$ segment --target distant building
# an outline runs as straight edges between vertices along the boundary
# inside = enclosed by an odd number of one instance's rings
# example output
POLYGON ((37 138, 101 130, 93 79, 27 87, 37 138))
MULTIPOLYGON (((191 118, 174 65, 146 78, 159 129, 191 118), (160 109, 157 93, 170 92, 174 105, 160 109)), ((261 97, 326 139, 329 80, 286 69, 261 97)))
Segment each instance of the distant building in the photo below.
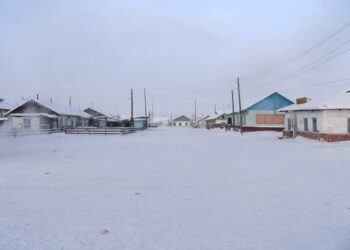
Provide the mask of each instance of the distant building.
POLYGON ((210 116, 205 119, 205 126, 207 129, 216 128, 224 128, 228 121, 227 120, 227 115, 224 113, 220 113, 222 114, 214 114, 210 116))
POLYGON ((192 120, 184 115, 183 115, 179 117, 178 117, 172 121, 172 125, 176 127, 191 127, 192 123, 192 120))
POLYGON ((206 115, 206 116, 199 117, 197 120, 196 127, 199 128, 206 128, 207 123, 206 120, 209 116, 206 115))
POLYGON ((8 119, 7 124, 8 122, 9 127, 15 129, 30 129, 34 130, 45 129, 56 129, 75 128, 81 126, 88 126, 89 117, 78 109, 70 106, 65 106, 53 103, 47 103, 32 99, 27 101, 8 111, 5 115, 8 119))
POLYGON ((116 117, 109 116, 101 112, 96 110, 96 109, 88 107, 83 111, 90 116, 89 122, 89 126, 94 127, 100 128, 113 127, 121 127, 122 125, 122 121, 116 117))
POLYGON ((134 118, 134 128, 141 129, 147 129, 148 125, 148 117, 146 116, 139 116, 134 118))
POLYGON ((284 135, 287 137, 294 137, 298 135, 309 138, 331 142, 338 141, 350 140, 350 90, 325 100, 312 100, 308 102, 299 102, 302 104, 295 104, 281 109, 278 111, 285 113, 285 124, 284 135))
MULTIPOLYGON (((262 131, 266 130, 279 131, 283 131, 284 127, 284 113, 278 110, 293 104, 293 102, 279 93, 275 92, 249 105, 243 106, 242 111, 242 121, 243 131, 262 131)), ((240 126, 240 116, 239 112, 235 112, 235 126, 238 127, 240 126)), ((232 113, 227 115, 227 119, 232 121, 232 113)))

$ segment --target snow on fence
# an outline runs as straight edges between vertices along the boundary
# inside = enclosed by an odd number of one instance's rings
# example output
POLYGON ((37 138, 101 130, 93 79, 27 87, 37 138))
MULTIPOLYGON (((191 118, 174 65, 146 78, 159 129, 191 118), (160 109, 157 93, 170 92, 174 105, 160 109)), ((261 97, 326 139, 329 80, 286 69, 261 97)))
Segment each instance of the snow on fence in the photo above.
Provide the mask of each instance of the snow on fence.
POLYGON ((93 134, 102 134, 106 135, 121 134, 121 135, 126 134, 132 133, 138 131, 139 129, 128 127, 120 127, 116 128, 82 128, 70 129, 66 129, 65 132, 67 134, 86 134, 90 135, 93 134))
POLYGON ((42 129, 38 130, 22 129, 12 129, 10 130, 0 130, 0 136, 14 136, 14 137, 19 136, 34 135, 47 134, 60 133, 64 131, 61 129, 42 129))

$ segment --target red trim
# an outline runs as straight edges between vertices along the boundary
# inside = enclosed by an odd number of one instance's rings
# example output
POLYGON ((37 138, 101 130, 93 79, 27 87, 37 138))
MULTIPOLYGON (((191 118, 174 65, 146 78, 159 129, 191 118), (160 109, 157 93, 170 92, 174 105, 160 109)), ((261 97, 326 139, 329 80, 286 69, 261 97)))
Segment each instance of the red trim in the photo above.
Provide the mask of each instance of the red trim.
POLYGON ((350 134, 331 134, 312 132, 307 132, 299 131, 298 134, 299 135, 306 138, 323 141, 329 142, 346 141, 350 141, 350 134))

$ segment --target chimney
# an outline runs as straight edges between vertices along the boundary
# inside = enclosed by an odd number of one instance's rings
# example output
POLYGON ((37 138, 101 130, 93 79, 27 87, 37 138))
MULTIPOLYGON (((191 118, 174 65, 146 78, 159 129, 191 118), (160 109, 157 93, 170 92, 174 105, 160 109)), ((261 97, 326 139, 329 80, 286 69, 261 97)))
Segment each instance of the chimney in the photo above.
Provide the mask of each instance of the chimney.
POLYGON ((39 94, 37 94, 36 99, 39 100, 39 94))
POLYGON ((296 100, 296 104, 300 105, 298 104, 304 104, 308 102, 310 100, 306 97, 301 97, 303 98, 297 98, 296 100))
POLYGON ((51 104, 53 101, 52 96, 50 99, 51 104))

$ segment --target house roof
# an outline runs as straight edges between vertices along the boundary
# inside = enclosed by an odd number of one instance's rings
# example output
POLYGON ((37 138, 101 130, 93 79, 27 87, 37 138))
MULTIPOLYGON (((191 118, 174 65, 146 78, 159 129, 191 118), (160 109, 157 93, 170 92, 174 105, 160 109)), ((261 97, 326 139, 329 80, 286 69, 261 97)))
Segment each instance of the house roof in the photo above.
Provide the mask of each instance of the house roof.
POLYGON ((108 116, 101 112, 96 110, 96 109, 88 107, 88 108, 85 109, 84 112, 91 116, 95 118, 107 118, 108 116))
POLYGON ((175 121, 173 122, 182 121, 186 121, 184 122, 188 121, 191 121, 190 118, 189 118, 184 115, 183 115, 179 117, 178 117, 172 121, 175 121))
POLYGON ((291 105, 281 109, 278 110, 282 112, 292 111, 296 111, 319 110, 324 110, 345 109, 350 109, 350 91, 346 91, 341 93, 340 93, 327 99, 322 99, 320 98, 316 100, 312 100, 306 103, 302 104, 297 104, 291 105))
POLYGON ((257 100, 259 101, 254 101, 248 102, 248 105, 243 105, 242 108, 242 112, 249 111, 247 110, 254 109, 279 109, 290 105, 294 102, 290 100, 278 92, 276 91, 262 97, 257 100))
POLYGON ((65 106, 60 104, 54 103, 49 103, 32 99, 27 101, 26 101, 12 109, 5 114, 6 115, 10 114, 17 109, 31 102, 35 103, 50 110, 59 115, 76 116, 87 118, 91 117, 87 115, 80 111, 81 110, 72 106, 65 106))
POLYGON ((205 120, 215 120, 219 118, 221 116, 225 115, 225 113, 221 113, 219 114, 213 114, 207 117, 205 120))
POLYGON ((209 117, 211 117, 207 115, 202 117, 201 117, 197 119, 197 122, 205 120, 209 117))

